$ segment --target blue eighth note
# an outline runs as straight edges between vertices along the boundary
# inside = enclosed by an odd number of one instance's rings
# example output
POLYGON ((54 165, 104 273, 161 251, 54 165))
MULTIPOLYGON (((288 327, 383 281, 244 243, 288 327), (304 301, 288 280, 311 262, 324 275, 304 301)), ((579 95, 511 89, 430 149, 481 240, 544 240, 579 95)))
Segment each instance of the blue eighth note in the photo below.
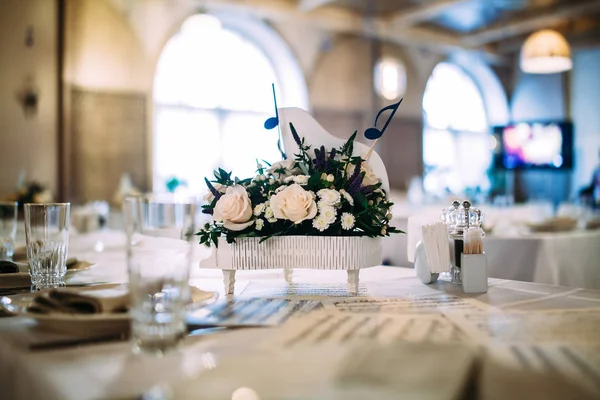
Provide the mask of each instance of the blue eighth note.
POLYGON ((400 105, 403 99, 402 98, 399 102, 385 107, 379 111, 375 119, 374 127, 369 128, 364 132, 364 136, 368 139, 372 140, 376 140, 382 136, 400 105), (380 130, 376 128, 377 122, 380 115, 387 110, 392 110, 392 111, 383 128, 380 130))
POLYGON ((276 113, 275 117, 271 117, 266 120, 264 124, 264 128, 268 130, 270 130, 278 126, 279 124, 279 120, 277 103, 274 82, 272 85, 273 95, 275 107, 275 113, 276 113))

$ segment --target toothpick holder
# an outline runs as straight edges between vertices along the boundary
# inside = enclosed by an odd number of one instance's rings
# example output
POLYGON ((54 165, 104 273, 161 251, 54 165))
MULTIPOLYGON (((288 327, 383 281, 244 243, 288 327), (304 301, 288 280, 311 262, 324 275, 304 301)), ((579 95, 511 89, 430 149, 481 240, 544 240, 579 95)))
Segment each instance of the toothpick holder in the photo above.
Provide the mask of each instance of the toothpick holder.
POLYGON ((462 287, 464 293, 486 293, 488 288, 487 279, 487 258, 485 253, 477 254, 467 254, 461 253, 461 269, 462 287))

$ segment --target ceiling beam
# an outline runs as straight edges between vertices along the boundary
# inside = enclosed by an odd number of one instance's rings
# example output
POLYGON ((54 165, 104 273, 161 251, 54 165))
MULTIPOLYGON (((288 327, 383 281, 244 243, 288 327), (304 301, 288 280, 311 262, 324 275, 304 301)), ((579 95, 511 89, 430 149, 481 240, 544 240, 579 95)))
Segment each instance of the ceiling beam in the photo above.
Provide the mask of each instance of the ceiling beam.
POLYGON ((581 4, 571 5, 547 10, 534 16, 510 23, 499 23, 495 26, 463 37, 463 44, 470 47, 477 47, 482 45, 507 39, 516 36, 532 32, 540 29, 549 28, 561 24, 566 20, 584 14, 591 13, 600 11, 600 1, 591 0, 581 4))
POLYGON ((298 7, 301 11, 308 12, 316 9, 322 7, 329 5, 335 1, 336 0, 300 0, 298 4, 298 7))
POLYGON ((460 50, 479 52, 489 61, 493 63, 503 63, 503 58, 487 48, 472 48, 464 45, 460 37, 436 32, 428 29, 413 27, 409 27, 401 29, 394 28, 389 22, 380 18, 367 19, 351 11, 340 8, 323 8, 309 14, 300 10, 295 4, 278 0, 196 0, 197 4, 208 10, 215 11, 235 11, 239 13, 251 14, 258 18, 280 23, 291 23, 308 26, 336 33, 352 34, 377 38, 381 40, 403 45, 426 49, 436 53, 447 54, 460 50))
POLYGON ((408 9, 396 12, 390 19, 391 24, 395 27, 404 27, 414 25, 421 22, 430 20, 436 17, 448 9, 458 4, 465 2, 467 0, 439 0, 435 1, 431 1, 421 5, 412 7, 408 9))

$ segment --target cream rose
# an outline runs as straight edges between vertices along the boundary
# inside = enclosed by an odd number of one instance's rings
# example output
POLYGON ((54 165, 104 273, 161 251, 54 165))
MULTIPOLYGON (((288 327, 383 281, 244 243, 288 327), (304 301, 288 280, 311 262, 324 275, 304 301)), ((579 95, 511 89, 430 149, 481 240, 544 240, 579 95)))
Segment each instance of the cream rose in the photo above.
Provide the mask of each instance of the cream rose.
POLYGON ((311 193, 305 190, 299 184, 292 184, 281 191, 273 195, 270 200, 270 205, 276 218, 281 219, 287 219, 297 224, 305 220, 313 219, 317 213, 317 206, 311 193))
POLYGON ((241 231, 254 223, 251 219, 253 212, 251 203, 245 188, 239 185, 227 187, 224 195, 220 197, 215 206, 213 217, 216 222, 223 222, 223 226, 228 229, 235 231, 241 231))
MULTIPOLYGON (((362 162, 361 167, 361 172, 365 173, 363 180, 363 186, 369 186, 374 185, 380 182, 380 178, 376 176, 372 170, 367 164, 366 162, 362 162)), ((349 164, 346 171, 349 177, 353 174, 355 168, 355 164, 349 164)))

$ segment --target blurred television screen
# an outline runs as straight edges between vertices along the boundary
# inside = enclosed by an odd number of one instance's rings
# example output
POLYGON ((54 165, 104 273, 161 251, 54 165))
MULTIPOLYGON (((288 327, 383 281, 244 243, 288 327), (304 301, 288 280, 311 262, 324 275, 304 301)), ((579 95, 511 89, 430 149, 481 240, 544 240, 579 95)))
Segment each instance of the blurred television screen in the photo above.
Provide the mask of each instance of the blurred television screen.
POLYGON ((495 158, 496 168, 507 169, 539 168, 552 169, 571 169, 573 164, 572 153, 572 124, 568 122, 522 122, 494 128, 497 147, 495 158))

